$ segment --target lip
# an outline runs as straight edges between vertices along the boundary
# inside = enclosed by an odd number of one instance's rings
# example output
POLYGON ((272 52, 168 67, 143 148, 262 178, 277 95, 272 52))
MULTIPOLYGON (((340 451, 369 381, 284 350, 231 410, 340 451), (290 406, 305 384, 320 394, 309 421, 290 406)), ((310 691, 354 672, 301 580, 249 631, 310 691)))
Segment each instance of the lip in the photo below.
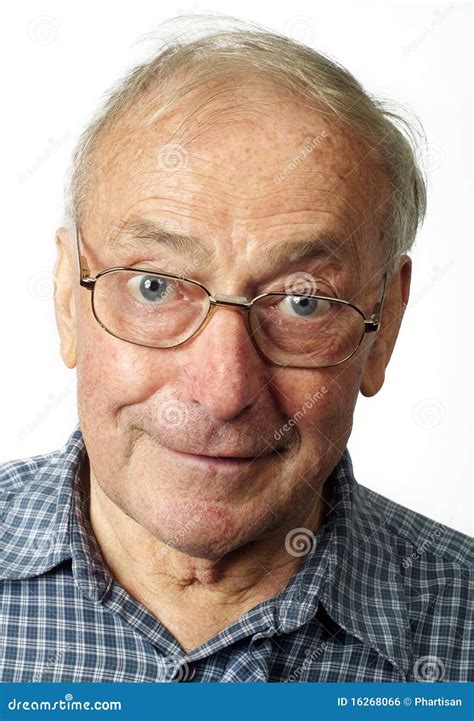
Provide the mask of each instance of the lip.
POLYGON ((230 470, 241 470, 246 468, 255 463, 261 462, 265 459, 269 460, 277 456, 277 452, 271 452, 263 455, 242 457, 232 456, 212 456, 190 453, 167 449, 168 452, 193 465, 209 469, 230 470))

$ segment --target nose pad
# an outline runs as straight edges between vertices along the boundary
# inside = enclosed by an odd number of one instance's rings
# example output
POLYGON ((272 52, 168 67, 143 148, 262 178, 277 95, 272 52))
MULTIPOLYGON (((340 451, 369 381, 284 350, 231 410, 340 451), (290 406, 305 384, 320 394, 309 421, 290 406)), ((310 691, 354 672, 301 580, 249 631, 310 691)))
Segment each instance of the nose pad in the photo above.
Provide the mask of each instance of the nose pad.
POLYGON ((222 293, 219 294, 214 296, 215 301, 216 300, 221 300, 229 302, 245 303, 249 302, 246 296, 234 295, 222 293))

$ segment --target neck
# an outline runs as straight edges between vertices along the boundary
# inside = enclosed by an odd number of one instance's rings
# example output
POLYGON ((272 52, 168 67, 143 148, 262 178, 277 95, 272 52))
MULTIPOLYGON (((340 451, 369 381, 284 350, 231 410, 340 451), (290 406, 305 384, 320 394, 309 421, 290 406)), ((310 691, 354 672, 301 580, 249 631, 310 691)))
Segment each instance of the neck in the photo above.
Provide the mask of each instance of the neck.
MULTIPOLYGON (((295 574, 302 558, 290 555, 285 548, 285 537, 290 528, 280 529, 272 534, 238 548, 216 561, 189 556, 159 540, 126 514, 104 493, 90 470, 90 514, 91 524, 105 562, 112 575, 126 591, 159 619, 187 652, 208 640, 247 611, 281 591, 295 574)), ((300 527, 311 528, 315 533, 320 524, 326 505, 322 497, 301 521, 300 527)))

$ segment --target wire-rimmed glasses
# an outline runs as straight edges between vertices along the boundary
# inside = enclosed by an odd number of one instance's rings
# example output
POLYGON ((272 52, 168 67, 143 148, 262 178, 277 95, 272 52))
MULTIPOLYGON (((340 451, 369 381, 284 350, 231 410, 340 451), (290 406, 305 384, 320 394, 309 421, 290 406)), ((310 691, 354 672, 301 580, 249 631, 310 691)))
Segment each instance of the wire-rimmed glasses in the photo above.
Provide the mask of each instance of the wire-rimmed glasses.
POLYGON ((304 368, 323 368, 339 365, 356 353, 366 333, 377 331, 380 325, 386 286, 386 272, 383 277, 382 295, 369 318, 356 306, 350 302, 335 297, 285 291, 262 293, 249 301, 246 297, 222 294, 214 295, 198 281, 164 272, 129 266, 109 267, 91 278, 86 259, 80 252, 80 231, 76 226, 76 237, 80 270, 80 285, 91 291, 92 311, 98 323, 110 334, 124 341, 145 347, 165 349, 177 347, 197 335, 208 323, 217 307, 237 308, 244 312, 248 335, 258 352, 267 360, 277 365, 304 368))

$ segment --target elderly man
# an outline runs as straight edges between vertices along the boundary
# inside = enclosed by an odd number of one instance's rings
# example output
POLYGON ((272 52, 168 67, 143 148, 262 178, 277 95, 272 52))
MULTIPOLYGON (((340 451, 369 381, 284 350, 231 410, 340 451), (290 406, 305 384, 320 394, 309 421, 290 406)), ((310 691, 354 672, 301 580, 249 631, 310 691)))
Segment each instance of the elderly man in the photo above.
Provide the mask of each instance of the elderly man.
POLYGON ((73 162, 67 225, 58 230, 55 305, 63 361, 77 371, 78 425, 61 451, 3 464, 0 482, 5 495, 0 556, 2 627, 1 681, 343 681, 468 680, 468 569, 473 550, 469 538, 384 498, 355 482, 347 446, 358 393, 371 397, 380 390, 409 296, 411 262, 408 254, 425 209, 425 187, 406 133, 396 118, 371 98, 346 70, 311 49, 264 30, 230 28, 172 44, 120 81, 81 138, 73 162))

